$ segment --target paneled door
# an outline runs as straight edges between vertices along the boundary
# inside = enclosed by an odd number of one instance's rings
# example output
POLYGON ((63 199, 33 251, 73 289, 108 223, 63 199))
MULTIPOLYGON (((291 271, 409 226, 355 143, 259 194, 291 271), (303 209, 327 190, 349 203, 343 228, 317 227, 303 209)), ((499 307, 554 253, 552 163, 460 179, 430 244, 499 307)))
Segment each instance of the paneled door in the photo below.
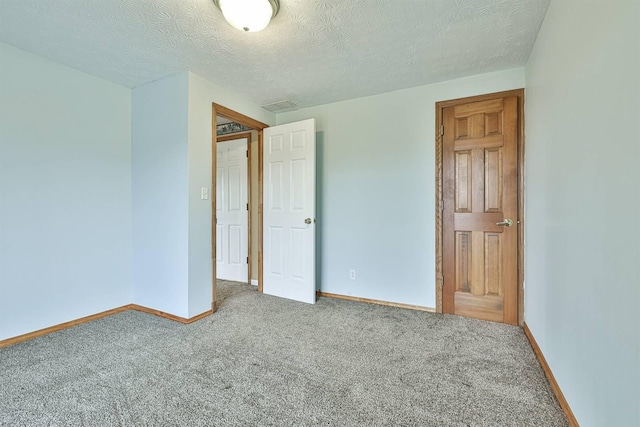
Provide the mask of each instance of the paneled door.
POLYGON ((242 282, 248 282, 248 173, 247 156, 248 142, 247 138, 240 138, 216 143, 217 156, 216 183, 216 275, 218 279, 242 282))
POLYGON ((443 312, 517 325, 518 317, 517 308, 518 204, 518 98, 514 96, 452 106, 443 109, 443 237, 443 312))
POLYGON ((316 303, 315 274, 315 118, 302 121, 271 127, 264 129, 263 182, 263 293, 309 303, 316 303))

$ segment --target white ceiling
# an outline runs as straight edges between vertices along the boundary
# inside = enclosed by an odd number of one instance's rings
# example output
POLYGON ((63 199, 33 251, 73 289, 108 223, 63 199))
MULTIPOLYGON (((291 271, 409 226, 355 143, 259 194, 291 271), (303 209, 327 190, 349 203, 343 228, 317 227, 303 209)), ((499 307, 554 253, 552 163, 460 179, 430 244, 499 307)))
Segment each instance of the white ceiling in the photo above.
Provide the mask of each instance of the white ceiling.
POLYGON ((213 82, 247 95, 260 105, 287 99, 302 107, 364 96, 476 74, 525 65, 550 0, 281 0, 281 9, 268 28, 260 33, 244 33, 229 26, 211 0, 0 0, 0 41, 4 42, 111 81, 132 87, 189 69, 213 82))

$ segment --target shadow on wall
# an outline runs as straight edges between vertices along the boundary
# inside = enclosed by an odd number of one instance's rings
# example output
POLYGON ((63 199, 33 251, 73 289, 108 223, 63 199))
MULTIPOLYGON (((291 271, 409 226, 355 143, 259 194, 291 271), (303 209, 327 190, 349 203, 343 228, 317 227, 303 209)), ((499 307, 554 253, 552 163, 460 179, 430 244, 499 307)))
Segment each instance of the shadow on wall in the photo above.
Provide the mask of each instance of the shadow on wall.
POLYGON ((316 212, 315 243, 315 271, 316 289, 317 291, 321 290, 322 268, 322 251, 323 207, 323 199, 322 184, 324 181, 324 159, 323 155, 324 151, 324 132, 316 132, 316 204, 315 208, 316 212))

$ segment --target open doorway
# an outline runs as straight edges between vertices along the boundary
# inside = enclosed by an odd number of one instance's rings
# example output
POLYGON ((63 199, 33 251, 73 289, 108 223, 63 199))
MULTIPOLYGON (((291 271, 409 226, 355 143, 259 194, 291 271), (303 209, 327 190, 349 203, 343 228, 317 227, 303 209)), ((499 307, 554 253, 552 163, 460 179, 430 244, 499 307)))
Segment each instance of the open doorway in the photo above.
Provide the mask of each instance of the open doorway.
POLYGON ((212 193, 212 245, 213 267, 212 287, 213 293, 212 309, 217 311, 217 279, 223 279, 250 283, 257 286, 259 292, 262 292, 262 193, 259 189, 262 184, 262 131, 268 125, 214 103, 212 107, 212 193), (235 194, 230 194, 230 178, 236 181, 236 187, 242 187, 243 167, 246 172, 245 179, 245 195, 240 188, 236 188, 235 194), (242 216, 238 210, 243 207, 246 224, 246 234, 238 223, 242 216), (238 151, 244 140, 246 145, 244 160, 238 159, 238 151), (227 156, 223 156, 222 163, 218 162, 219 153, 226 150, 227 156), (219 267, 222 271, 220 277, 218 273, 219 267), (218 182, 226 178, 227 182, 218 182), (229 149, 234 153, 229 156, 229 149))
MULTIPOLYGON (((218 119, 231 122, 245 130, 257 131, 257 186, 251 186, 257 193, 257 285, 258 291, 275 296, 314 304, 316 300, 315 213, 316 186, 315 177, 315 161, 316 139, 314 118, 270 127, 256 120, 214 103, 212 107, 212 167, 212 189, 216 194, 212 198, 212 259, 217 260, 217 245, 218 205, 223 203, 217 193, 218 119), (263 246, 268 248, 268 252, 263 252, 263 246), (262 200, 268 200, 266 208, 262 200)), ((212 290, 213 295, 212 308, 215 312, 218 305, 217 278, 217 262, 213 262, 212 290)), ((222 127, 230 127, 229 123, 223 123, 222 127)))
MULTIPOLYGON (((255 215, 254 208, 255 203, 251 196, 252 178, 256 173, 252 171, 252 139, 257 146, 257 131, 240 133, 231 132, 224 136, 217 136, 216 151, 216 187, 215 191, 216 199, 216 279, 237 282, 250 283, 254 276, 257 284, 257 275, 253 275, 252 260, 257 260, 257 256, 253 257, 252 220, 255 215)), ((223 119, 218 117, 218 129, 223 119)))

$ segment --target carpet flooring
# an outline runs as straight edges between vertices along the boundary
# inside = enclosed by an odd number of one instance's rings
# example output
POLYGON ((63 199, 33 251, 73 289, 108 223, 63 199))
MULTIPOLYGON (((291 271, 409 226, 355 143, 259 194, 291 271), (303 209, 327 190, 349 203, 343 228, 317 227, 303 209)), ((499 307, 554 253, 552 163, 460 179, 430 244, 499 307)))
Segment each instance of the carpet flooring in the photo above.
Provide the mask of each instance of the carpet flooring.
POLYGON ((128 311, 25 342, 0 349, 0 426, 444 426, 564 426, 568 424, 521 328, 458 317, 324 298, 313 306, 259 294, 253 286, 224 282, 219 284, 219 312, 188 326, 140 312, 128 311))

